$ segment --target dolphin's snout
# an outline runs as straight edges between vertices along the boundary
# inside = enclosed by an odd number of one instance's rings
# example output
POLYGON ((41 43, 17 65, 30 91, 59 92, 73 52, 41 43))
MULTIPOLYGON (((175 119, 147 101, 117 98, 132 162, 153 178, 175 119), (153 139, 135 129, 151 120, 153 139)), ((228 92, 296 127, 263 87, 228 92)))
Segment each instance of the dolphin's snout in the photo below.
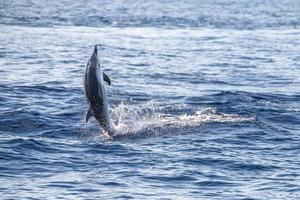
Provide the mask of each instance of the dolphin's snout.
POLYGON ((98 56, 97 51, 97 45, 95 45, 92 56, 91 57, 91 63, 97 63, 98 56))
POLYGON ((95 45, 93 53, 94 54, 98 55, 97 54, 97 45, 95 45))

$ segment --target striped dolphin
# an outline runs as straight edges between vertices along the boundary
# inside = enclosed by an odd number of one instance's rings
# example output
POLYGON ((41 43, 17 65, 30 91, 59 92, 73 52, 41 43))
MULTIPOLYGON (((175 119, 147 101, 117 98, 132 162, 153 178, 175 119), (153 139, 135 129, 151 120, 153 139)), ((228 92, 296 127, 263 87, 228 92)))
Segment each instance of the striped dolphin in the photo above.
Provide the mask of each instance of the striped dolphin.
POLYGON ((101 128, 110 135, 112 135, 112 126, 109 115, 108 108, 108 102, 107 95, 104 83, 105 80, 111 86, 111 81, 109 77, 104 73, 98 57, 97 50, 97 45, 95 45, 94 50, 92 55, 88 61, 86 67, 84 79, 84 89, 86 98, 89 105, 89 109, 86 116, 86 123, 93 116, 98 121, 101 128))

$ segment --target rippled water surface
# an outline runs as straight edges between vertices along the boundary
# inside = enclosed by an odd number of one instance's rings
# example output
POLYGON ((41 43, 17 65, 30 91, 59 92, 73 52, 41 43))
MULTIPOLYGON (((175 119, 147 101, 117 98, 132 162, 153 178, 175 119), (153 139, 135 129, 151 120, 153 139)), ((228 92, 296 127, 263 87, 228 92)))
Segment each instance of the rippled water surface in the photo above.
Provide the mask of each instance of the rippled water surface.
POLYGON ((220 1, 82 1, 12 1, 0 1, 0 199, 217 199, 300 199, 300 46, 300 4, 297 0, 273 1, 224 0, 220 1), (110 139, 101 132, 95 119, 85 124, 87 105, 83 91, 83 77, 85 66, 95 44, 101 44, 99 56, 105 71, 112 79, 112 86, 106 87, 110 104, 110 114, 113 121, 118 121, 116 136, 110 139))

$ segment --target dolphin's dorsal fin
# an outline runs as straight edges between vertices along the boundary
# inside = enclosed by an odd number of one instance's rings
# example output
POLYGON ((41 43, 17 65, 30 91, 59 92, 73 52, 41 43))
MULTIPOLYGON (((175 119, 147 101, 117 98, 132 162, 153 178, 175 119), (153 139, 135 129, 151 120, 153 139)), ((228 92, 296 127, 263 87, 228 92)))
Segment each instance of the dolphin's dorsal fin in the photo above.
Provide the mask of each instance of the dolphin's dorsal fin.
POLYGON ((94 116, 94 112, 92 110, 90 106, 86 116, 86 121, 87 123, 89 119, 93 116, 94 116))
POLYGON ((111 85, 111 81, 108 75, 103 72, 103 77, 104 81, 105 81, 110 85, 111 85))

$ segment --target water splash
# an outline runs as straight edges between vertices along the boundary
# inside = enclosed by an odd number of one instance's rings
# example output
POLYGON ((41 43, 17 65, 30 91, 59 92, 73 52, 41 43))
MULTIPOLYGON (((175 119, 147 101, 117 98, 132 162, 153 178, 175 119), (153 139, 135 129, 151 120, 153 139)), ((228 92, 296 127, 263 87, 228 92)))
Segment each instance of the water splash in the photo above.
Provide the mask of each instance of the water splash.
POLYGON ((172 116, 164 115, 164 117, 160 120, 162 120, 164 124, 168 124, 179 127, 185 127, 189 126, 190 127, 194 126, 198 126, 205 123, 214 122, 244 122, 254 120, 254 117, 245 117, 234 114, 227 114, 219 112, 214 108, 205 108, 198 111, 191 115, 187 114, 183 114, 178 116, 172 116))
POLYGON ((206 123, 215 122, 229 122, 234 123, 252 121, 254 120, 254 117, 247 117, 234 114, 227 114, 219 112, 214 108, 200 108, 192 114, 182 113, 188 106, 185 104, 178 104, 172 105, 172 113, 165 113, 162 111, 166 110, 166 105, 159 105, 152 102, 141 106, 132 105, 128 105, 121 103, 113 109, 112 108, 111 115, 112 119, 115 123, 114 130, 114 136, 127 135, 132 135, 137 134, 143 132, 151 132, 157 135, 161 131, 173 129, 178 129, 201 126, 206 123), (177 115, 173 113, 181 113, 177 115))
POLYGON ((162 127, 163 125, 162 121, 160 120, 161 118, 161 113, 157 111, 158 107, 151 103, 141 106, 126 105, 123 102, 113 109, 112 114, 112 118, 115 123, 114 130, 115 134, 113 135, 122 135, 135 134, 142 131, 149 129, 153 129, 156 127, 162 127))

